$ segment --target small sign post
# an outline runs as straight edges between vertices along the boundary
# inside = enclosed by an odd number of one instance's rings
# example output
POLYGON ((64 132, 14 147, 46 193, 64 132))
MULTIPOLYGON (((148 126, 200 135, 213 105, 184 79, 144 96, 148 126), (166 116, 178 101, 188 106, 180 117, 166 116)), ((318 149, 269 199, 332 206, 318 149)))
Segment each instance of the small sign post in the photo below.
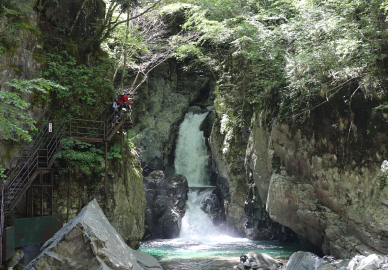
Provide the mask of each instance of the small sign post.
POLYGON ((49 123, 48 129, 50 129, 47 131, 52 132, 52 123, 49 123))

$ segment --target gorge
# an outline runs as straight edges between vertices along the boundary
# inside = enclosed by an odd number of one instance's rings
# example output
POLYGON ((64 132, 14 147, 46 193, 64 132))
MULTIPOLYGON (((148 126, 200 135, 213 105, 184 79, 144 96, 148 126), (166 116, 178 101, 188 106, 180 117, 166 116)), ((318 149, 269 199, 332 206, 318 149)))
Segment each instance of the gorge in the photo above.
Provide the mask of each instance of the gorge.
POLYGON ((289 256, 300 247, 296 245, 265 241, 251 241, 246 238, 233 237, 234 233, 227 233, 223 215, 224 210, 214 192, 215 187, 209 187, 211 173, 209 159, 203 134, 200 127, 209 112, 205 112, 189 110, 180 126, 175 156, 175 172, 184 175, 187 179, 189 189, 186 204, 186 210, 180 222, 180 231, 178 237, 170 240, 153 240, 144 242, 140 247, 141 250, 157 257, 165 269, 223 269, 232 268, 236 263, 234 259, 244 252, 255 251, 262 251, 273 256, 283 258, 289 256))
POLYGON ((320 256, 327 255, 348 260, 357 255, 388 255, 388 249, 387 86, 387 24, 385 19, 386 1, 293 1, 198 1, 134 1, 96 0, 76 1, 64 0, 26 1, 8 0, 1 4, 0 23, 0 101, 0 176, 4 187, 8 184, 7 174, 16 167, 11 161, 36 133, 50 121, 77 119, 94 122, 117 95, 128 93, 133 100, 131 122, 114 131, 111 139, 84 141, 64 140, 51 168, 29 183, 37 187, 27 190, 12 215, 6 214, 5 227, 12 225, 14 219, 48 215, 55 217, 64 224, 76 215, 89 201, 96 198, 108 220, 129 246, 149 252, 165 263, 166 269, 186 269, 178 263, 202 263, 198 257, 189 259, 186 251, 205 249, 199 256, 210 256, 203 269, 234 266, 230 259, 252 250, 284 258, 299 250, 309 250, 320 256), (37 186, 49 184, 46 177, 52 179, 52 193, 37 186), (110 28, 119 17, 124 22, 115 28, 110 28))

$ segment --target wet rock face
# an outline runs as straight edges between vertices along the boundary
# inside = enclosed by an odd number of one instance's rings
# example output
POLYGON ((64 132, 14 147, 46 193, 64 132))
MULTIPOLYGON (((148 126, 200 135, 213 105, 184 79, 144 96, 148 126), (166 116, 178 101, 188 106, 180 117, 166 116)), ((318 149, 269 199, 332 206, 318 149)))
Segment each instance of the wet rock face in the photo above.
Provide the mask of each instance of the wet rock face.
POLYGON ((220 201, 218 193, 220 192, 213 188, 212 192, 206 193, 203 197, 200 203, 200 206, 203 211, 210 217, 214 225, 220 225, 224 223, 225 221, 225 215, 223 206, 220 201))
POLYGON ((105 3, 101 0, 88 0, 84 6, 82 1, 72 1, 70 0, 60 1, 49 0, 44 2, 43 9, 45 17, 49 22, 69 35, 81 46, 82 51, 82 47, 90 37, 94 36, 99 28, 102 20, 104 19, 105 13, 105 3))
POLYGON ((180 70, 180 66, 173 60, 169 60, 159 66, 153 70, 142 88, 137 91, 137 98, 133 107, 135 124, 134 128, 134 132, 137 136, 136 145, 143 150, 141 153, 141 160, 146 165, 145 172, 150 172, 154 170, 164 170, 168 167, 173 165, 175 145, 179 130, 179 126, 190 106, 199 105, 203 108, 207 106, 211 105, 212 95, 214 91, 214 83, 213 79, 207 76, 201 76, 180 70))
POLYGON ((179 234, 181 226, 181 221, 184 215, 186 202, 187 201, 188 185, 186 178, 181 175, 176 175, 170 179, 165 178, 163 171, 153 171, 149 176, 143 178, 144 186, 144 190, 147 202, 145 223, 146 229, 145 236, 146 240, 150 239, 161 238, 168 239, 177 237, 179 234))
POLYGON ((135 252, 128 246, 108 221, 95 199, 85 206, 76 218, 71 220, 49 240, 42 246, 42 251, 40 255, 28 265, 24 268, 27 270, 52 269, 52 270, 81 269, 131 270, 162 269, 155 259, 147 254, 135 252))
MULTIPOLYGON (((257 121, 254 125, 247 153, 253 180, 262 202, 266 204, 266 209, 272 219, 288 227, 303 238, 307 239, 325 254, 330 254, 340 258, 349 258, 355 254, 372 253, 376 251, 386 254, 388 250, 388 225, 386 217, 388 213, 387 205, 388 187, 381 188, 378 177, 385 147, 380 147, 374 155, 373 159, 363 163, 350 162, 344 163, 335 151, 339 151, 332 141, 325 138, 310 137, 298 130, 291 131, 289 125, 273 123, 270 129, 262 125, 258 116, 257 121)), ((339 123, 338 126, 343 128, 344 137, 337 140, 347 140, 347 125, 339 123)))
POLYGON ((245 218, 246 216, 245 231, 246 237, 253 240, 272 240, 288 242, 293 242, 298 241, 298 235, 288 228, 276 222, 272 221, 265 209, 265 204, 263 204, 259 194, 258 193, 257 188, 254 183, 250 183, 245 206, 245 218))
MULTIPOLYGON (((247 193, 246 171, 244 164, 243 152, 245 154, 245 148, 243 144, 237 145, 231 144, 230 138, 227 131, 223 131, 221 127, 221 116, 216 115, 209 142, 212 153, 212 168, 216 175, 216 184, 221 192, 221 197, 225 211, 225 217, 228 228, 227 229, 228 231, 242 236, 245 235, 244 231, 245 215, 244 211, 246 191, 247 193)), ((233 134, 234 140, 239 141, 240 139, 240 134, 233 134)))
POLYGON ((104 179, 97 177, 80 177, 69 181, 69 178, 65 178, 57 183, 54 189, 54 194, 55 202, 53 210, 53 214, 65 223, 68 215, 70 219, 76 216, 84 205, 95 197, 111 224, 131 248, 137 248, 144 234, 145 204, 146 206, 142 177, 140 171, 140 163, 134 154, 126 163, 123 158, 124 164, 120 165, 119 162, 113 160, 108 163, 108 172, 106 184, 107 194, 104 193, 105 185, 104 179), (123 168, 121 172, 121 165, 123 168))
MULTIPOLYGON (((223 115, 216 115, 216 121, 213 127, 210 143, 213 156, 213 169, 217 174, 217 185, 221 193, 224 205, 226 220, 230 230, 238 233, 254 240, 270 240, 293 241, 298 239, 297 235, 286 227, 272 220, 266 210, 266 193, 256 186, 250 167, 251 157, 247 156, 244 161, 244 156, 251 151, 247 148, 250 130, 246 128, 225 130, 223 126, 223 115)), ((267 169, 262 165, 261 170, 267 169)), ((251 158, 256 160, 256 157, 251 158)), ((261 186, 264 183, 260 182, 261 186)), ((259 137, 258 140, 263 137, 259 137)))

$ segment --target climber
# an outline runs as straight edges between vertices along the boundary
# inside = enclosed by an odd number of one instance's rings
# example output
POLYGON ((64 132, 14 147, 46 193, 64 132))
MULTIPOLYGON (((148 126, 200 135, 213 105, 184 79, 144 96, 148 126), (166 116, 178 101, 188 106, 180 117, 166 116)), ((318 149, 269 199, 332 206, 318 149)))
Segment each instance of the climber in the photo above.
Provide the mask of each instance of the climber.
POLYGON ((119 112, 118 108, 117 99, 115 99, 112 103, 110 109, 110 110, 112 113, 112 128, 114 125, 116 117, 118 120, 119 116, 119 112))
POLYGON ((117 102, 119 106, 118 119, 120 118, 121 110, 127 111, 126 110, 128 109, 130 112, 130 108, 131 109, 129 105, 134 103, 132 102, 128 99, 128 95, 126 94, 123 95, 120 95, 117 102))
POLYGON ((126 103, 131 104, 133 104, 133 102, 129 101, 128 96, 127 94, 123 95, 120 95, 118 100, 118 104, 120 105, 124 104, 122 105, 126 105, 126 103))

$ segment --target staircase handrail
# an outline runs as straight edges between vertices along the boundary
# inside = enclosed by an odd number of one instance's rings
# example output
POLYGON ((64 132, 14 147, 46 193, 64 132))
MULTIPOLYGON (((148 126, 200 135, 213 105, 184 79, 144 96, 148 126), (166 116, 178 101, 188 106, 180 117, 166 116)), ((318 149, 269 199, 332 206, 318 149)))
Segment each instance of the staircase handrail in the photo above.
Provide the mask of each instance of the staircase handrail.
MULTIPOLYGON (((51 121, 51 127, 54 127, 50 131, 46 122, 33 142, 28 145, 28 152, 29 156, 20 155, 18 164, 7 175, 8 181, 2 185, 4 189, 4 193, 2 197, 6 209, 10 210, 10 207, 14 207, 17 202, 21 197, 24 192, 25 187, 39 168, 45 168, 49 169, 52 165, 55 155, 61 147, 62 139, 68 137, 84 137, 99 138, 105 141, 112 137, 115 126, 110 124, 115 118, 116 112, 110 112, 110 106, 107 106, 99 116, 99 120, 73 119, 62 121, 51 121), (27 159, 22 161, 22 157, 27 159)), ((121 121, 126 120, 126 114, 121 112, 121 121)), ((26 147, 19 151, 27 151, 26 147)))
POLYGON ((13 178, 12 174, 16 173, 16 170, 20 170, 18 168, 27 161, 23 161, 23 158, 28 158, 40 144, 43 140, 44 136, 43 136, 47 128, 47 125, 42 125, 42 127, 39 132, 33 139, 30 143, 18 151, 14 158, 13 158, 9 161, 5 167, 10 169, 6 172, 5 176, 6 174, 7 179, 13 178), (29 153, 26 156, 25 153, 29 153), (11 165, 14 164, 13 166, 11 165))
POLYGON ((47 144, 47 159, 48 165, 52 159, 53 158, 55 153, 59 150, 61 143, 62 139, 65 137, 66 131, 66 122, 62 122, 59 127, 53 134, 50 140, 47 144))
MULTIPOLYGON (((43 149, 36 148, 30 156, 23 166, 19 171, 6 185, 6 191, 12 188, 14 189, 23 188, 28 181, 30 180, 30 176, 40 167, 43 165, 39 163, 39 153, 43 149)), ((58 134, 63 135, 65 127, 65 122, 63 122, 53 135, 51 142, 58 134)), ((7 210, 10 206, 11 202, 14 198, 18 196, 17 192, 14 192, 10 197, 6 198, 7 206, 7 210)), ((45 165, 47 167, 53 157, 54 153, 52 153, 48 158, 48 147, 47 150, 47 159, 45 165)), ((53 151, 53 146, 59 146, 61 138, 57 138, 58 143, 50 147, 50 150, 53 151)), ((47 129, 45 129, 46 132, 41 136, 45 139, 47 138, 49 133, 47 129)), ((5 193, 9 196, 8 192, 5 193)), ((39 148, 39 145, 35 146, 39 148)))

